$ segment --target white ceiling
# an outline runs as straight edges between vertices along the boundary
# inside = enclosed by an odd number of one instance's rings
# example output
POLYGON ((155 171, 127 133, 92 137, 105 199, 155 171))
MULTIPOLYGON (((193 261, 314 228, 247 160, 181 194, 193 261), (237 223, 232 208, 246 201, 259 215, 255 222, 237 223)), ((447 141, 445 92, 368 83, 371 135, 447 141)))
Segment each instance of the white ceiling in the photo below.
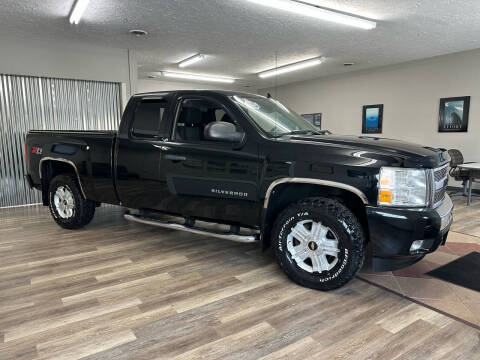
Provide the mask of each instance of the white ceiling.
POLYGON ((79 25, 71 26, 67 19, 74 0, 46 0, 38 1, 4 0, 0 2, 0 34, 16 34, 30 37, 85 42, 112 47, 138 49, 139 74, 163 70, 178 70, 176 63, 182 59, 199 52, 207 55, 207 59, 183 70, 191 72, 233 76, 239 78, 239 84, 260 88, 274 85, 275 79, 258 79, 255 73, 281 65, 317 56, 326 56, 325 63, 316 67, 277 77, 278 84, 386 65, 471 49, 480 48, 480 0, 324 0, 318 2, 324 6, 378 20, 377 28, 369 31, 320 21, 275 10, 243 0, 91 0, 79 25), (148 31, 148 36, 139 39, 129 34, 128 30, 138 28, 148 31), (354 61, 354 66, 347 68, 341 64, 354 61))

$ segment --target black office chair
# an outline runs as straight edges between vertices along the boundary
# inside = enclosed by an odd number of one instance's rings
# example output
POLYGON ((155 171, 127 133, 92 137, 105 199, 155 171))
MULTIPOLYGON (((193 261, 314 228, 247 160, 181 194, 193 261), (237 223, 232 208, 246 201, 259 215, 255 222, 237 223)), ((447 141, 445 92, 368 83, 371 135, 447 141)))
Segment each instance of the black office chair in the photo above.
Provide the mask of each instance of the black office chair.
POLYGON ((471 175, 469 170, 463 169, 457 166, 465 163, 462 153, 457 149, 449 149, 448 152, 451 158, 449 174, 454 180, 462 182, 462 191, 455 192, 448 194, 451 196, 459 196, 457 195, 467 196, 467 184, 469 179, 471 175))

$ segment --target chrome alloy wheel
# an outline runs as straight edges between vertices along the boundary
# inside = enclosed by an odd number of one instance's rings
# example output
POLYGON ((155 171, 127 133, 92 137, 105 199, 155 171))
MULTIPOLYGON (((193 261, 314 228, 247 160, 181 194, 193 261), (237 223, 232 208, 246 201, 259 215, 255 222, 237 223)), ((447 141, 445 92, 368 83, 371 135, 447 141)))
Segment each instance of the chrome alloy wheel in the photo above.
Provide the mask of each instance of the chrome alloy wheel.
POLYGON ((55 208, 57 212, 61 218, 66 219, 72 217, 74 212, 75 202, 72 191, 66 186, 59 186, 56 190, 54 197, 54 202, 55 208))
POLYGON ((319 222, 311 220, 301 220, 291 230, 287 237, 287 250, 290 256, 300 268, 310 273, 328 271, 332 269, 338 262, 338 254, 340 251, 338 244, 338 236, 328 227, 323 225, 319 222))

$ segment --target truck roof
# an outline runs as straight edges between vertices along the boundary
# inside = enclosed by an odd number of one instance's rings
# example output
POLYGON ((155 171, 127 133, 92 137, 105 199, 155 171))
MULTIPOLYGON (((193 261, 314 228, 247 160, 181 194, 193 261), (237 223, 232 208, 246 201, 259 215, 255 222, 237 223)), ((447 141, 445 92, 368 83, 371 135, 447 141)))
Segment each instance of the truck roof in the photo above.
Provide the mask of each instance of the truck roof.
POLYGON ((170 90, 166 91, 160 91, 150 92, 138 93, 132 96, 150 96, 170 94, 176 93, 186 95, 202 94, 221 95, 227 96, 240 95, 256 96, 260 97, 264 97, 264 96, 257 94, 238 91, 228 90, 170 90))

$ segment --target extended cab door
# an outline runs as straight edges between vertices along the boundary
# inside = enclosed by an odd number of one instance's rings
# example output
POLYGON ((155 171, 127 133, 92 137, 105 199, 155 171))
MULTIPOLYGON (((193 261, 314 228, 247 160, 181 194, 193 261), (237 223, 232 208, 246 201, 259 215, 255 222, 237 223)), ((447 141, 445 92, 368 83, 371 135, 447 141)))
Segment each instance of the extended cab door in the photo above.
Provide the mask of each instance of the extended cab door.
POLYGON ((226 142, 206 140, 204 136, 205 125, 213 121, 231 122, 239 129, 247 131, 246 126, 240 117, 222 101, 204 96, 189 95, 177 99, 174 124, 168 141, 164 142, 161 168, 161 172, 165 179, 168 194, 163 205, 165 210, 174 213, 218 221, 235 222, 247 225, 257 225, 261 207, 258 198, 259 165, 258 145, 252 136, 247 135, 244 144, 234 144, 226 142))
POLYGON ((119 198, 123 206, 139 209, 145 208, 160 209, 160 204, 165 194, 160 175, 160 164, 162 153, 160 144, 168 135, 165 125, 170 117, 172 93, 167 93, 148 97, 138 98, 136 102, 132 104, 131 108, 126 109, 119 134, 116 147, 116 186, 119 198))

